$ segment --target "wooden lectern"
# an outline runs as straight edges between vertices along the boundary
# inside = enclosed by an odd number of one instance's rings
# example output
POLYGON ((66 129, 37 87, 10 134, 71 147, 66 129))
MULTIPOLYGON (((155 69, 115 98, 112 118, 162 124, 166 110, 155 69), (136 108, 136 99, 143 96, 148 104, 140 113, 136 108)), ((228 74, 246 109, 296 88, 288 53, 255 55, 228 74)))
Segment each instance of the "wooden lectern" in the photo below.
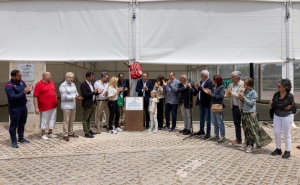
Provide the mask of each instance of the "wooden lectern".
POLYGON ((126 97, 125 102, 125 130, 128 131, 143 131, 144 129, 144 112, 143 97, 126 97))

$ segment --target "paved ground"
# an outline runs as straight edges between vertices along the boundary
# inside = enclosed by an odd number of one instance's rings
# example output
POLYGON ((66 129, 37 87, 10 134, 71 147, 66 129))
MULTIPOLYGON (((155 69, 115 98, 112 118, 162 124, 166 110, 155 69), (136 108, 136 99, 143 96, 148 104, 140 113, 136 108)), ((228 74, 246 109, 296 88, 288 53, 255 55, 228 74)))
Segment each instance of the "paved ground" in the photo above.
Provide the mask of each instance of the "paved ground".
MULTIPOLYGON (((31 140, 31 144, 20 144, 18 149, 11 149, 8 132, 0 135, 0 184, 10 185, 15 184, 89 184, 105 184, 126 185, 133 184, 146 185, 153 184, 172 185, 229 184, 300 184, 300 158, 292 157, 287 160, 269 155, 273 148, 269 147, 258 149, 251 154, 239 151, 237 147, 229 144, 234 137, 234 127, 230 124, 226 124, 226 132, 228 140, 223 145, 196 137, 184 140, 184 136, 176 132, 170 133, 166 131, 161 131, 155 134, 146 132, 125 132, 114 135, 103 133, 90 140, 84 137, 72 138, 68 143, 60 137, 46 141, 41 140, 39 133, 26 133, 26 137, 31 140)), ((293 143, 300 143, 300 129, 292 130, 293 143)), ((75 124, 76 134, 83 135, 81 124, 75 124)), ((264 127, 273 138, 273 131, 271 127, 264 127)), ((56 133, 61 133, 61 125, 57 125, 56 133)), ((181 129, 183 125, 179 125, 177 129, 181 129)))

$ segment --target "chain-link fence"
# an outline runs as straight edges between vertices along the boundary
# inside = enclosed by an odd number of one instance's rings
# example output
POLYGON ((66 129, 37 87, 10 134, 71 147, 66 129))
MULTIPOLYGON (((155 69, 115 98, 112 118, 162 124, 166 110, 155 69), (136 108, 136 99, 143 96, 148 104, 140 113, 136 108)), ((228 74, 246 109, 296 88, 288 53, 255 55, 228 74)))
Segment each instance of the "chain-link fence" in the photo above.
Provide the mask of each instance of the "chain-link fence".
POLYGON ((295 101, 296 103, 300 103, 300 60, 296 60, 294 63, 294 93, 295 101))
POLYGON ((261 66, 261 70, 260 95, 259 99, 263 101, 265 100, 267 101, 271 100, 274 94, 277 90, 276 86, 278 81, 278 80, 282 78, 282 65, 280 64, 262 64, 261 66))

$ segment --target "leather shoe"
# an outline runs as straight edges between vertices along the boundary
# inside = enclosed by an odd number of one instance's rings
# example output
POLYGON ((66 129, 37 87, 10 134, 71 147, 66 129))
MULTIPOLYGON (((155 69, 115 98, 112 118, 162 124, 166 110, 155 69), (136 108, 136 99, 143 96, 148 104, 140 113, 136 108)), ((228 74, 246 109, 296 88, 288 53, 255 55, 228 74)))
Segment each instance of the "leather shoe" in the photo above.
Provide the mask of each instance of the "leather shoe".
POLYGON ((64 136, 63 139, 67 141, 69 141, 69 136, 64 136))
POLYGON ((170 127, 168 126, 163 126, 164 131, 166 129, 170 129, 170 127))
POLYGON ((97 133, 92 131, 91 129, 89 132, 91 135, 96 135, 97 133))
POLYGON ((97 134, 101 134, 101 130, 99 128, 97 131, 97 134))
POLYGON ((205 135, 205 132, 203 131, 199 131, 195 133, 193 134, 195 135, 205 135))
POLYGON ((68 135, 69 137, 73 137, 78 138, 79 136, 74 133, 72 135, 68 135))
POLYGON ((185 130, 187 131, 183 132, 183 135, 187 135, 191 134, 191 131, 189 130, 185 130))
POLYGON ((242 144, 242 140, 236 139, 236 140, 232 142, 232 145, 242 144))
POLYGON ((179 133, 184 133, 188 130, 186 129, 182 129, 184 130, 180 130, 179 133))
POLYGON ((95 137, 91 134, 89 133, 84 135, 86 136, 84 137, 89 138, 93 138, 95 137))
POLYGON ((206 134, 205 137, 205 139, 209 139, 211 137, 210 134, 206 134))

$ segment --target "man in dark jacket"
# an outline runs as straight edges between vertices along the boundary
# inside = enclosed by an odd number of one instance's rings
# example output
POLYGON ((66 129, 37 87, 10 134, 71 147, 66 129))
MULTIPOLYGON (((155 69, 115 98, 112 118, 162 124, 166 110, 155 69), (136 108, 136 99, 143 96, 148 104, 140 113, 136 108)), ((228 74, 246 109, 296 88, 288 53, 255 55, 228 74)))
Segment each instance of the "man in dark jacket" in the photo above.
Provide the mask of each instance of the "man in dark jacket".
POLYGON ((29 143, 29 141, 24 138, 24 129, 27 119, 28 113, 26 105, 27 101, 26 94, 30 94, 31 90, 32 92, 32 87, 27 87, 24 81, 21 80, 21 74, 19 70, 15 70, 11 71, 11 79, 10 81, 6 83, 5 88, 8 100, 8 108, 10 117, 10 121, 9 132, 11 138, 12 144, 11 146, 14 148, 18 148, 18 146, 17 141, 19 142, 24 143, 29 143), (18 133, 18 141, 16 136, 16 130, 18 133))
POLYGON ((195 85, 197 94, 197 100, 196 105, 200 106, 199 107, 200 123, 200 130, 196 133, 194 134, 199 135, 205 135, 205 139, 206 139, 210 138, 211 126, 211 117, 210 113, 211 99, 209 95, 204 92, 203 93, 203 88, 207 88, 211 90, 213 90, 213 87, 212 82, 209 77, 209 73, 207 70, 203 70, 201 73, 201 79, 200 83, 198 82, 197 81, 195 85), (206 129, 206 136, 205 133, 204 129, 205 125, 205 119, 206 121, 207 126, 206 129))
POLYGON ((91 72, 87 72, 86 75, 86 79, 80 86, 81 93, 83 98, 82 101, 82 106, 84 110, 84 114, 82 124, 83 122, 83 130, 85 134, 85 137, 89 138, 93 138, 96 133, 91 130, 90 127, 90 121, 91 117, 95 110, 95 96, 102 93, 103 89, 102 90, 98 89, 94 89, 92 83, 94 79, 94 73, 91 72))
POLYGON ((146 117, 145 121, 146 123, 145 128, 148 129, 149 127, 150 116, 148 110, 149 105, 150 93, 153 89, 153 85, 151 80, 148 80, 148 73, 145 73, 145 71, 142 75, 142 79, 138 80, 137 83, 136 88, 136 92, 138 92, 138 96, 144 97, 144 109, 146 117))
POLYGON ((179 104, 181 111, 184 123, 184 129, 180 131, 179 132, 179 133, 183 133, 183 135, 186 135, 191 134, 192 124, 192 108, 193 96, 195 92, 195 90, 193 86, 187 81, 187 76, 185 75, 181 75, 179 81, 180 79, 180 83, 177 92, 180 93, 179 100, 179 104))

